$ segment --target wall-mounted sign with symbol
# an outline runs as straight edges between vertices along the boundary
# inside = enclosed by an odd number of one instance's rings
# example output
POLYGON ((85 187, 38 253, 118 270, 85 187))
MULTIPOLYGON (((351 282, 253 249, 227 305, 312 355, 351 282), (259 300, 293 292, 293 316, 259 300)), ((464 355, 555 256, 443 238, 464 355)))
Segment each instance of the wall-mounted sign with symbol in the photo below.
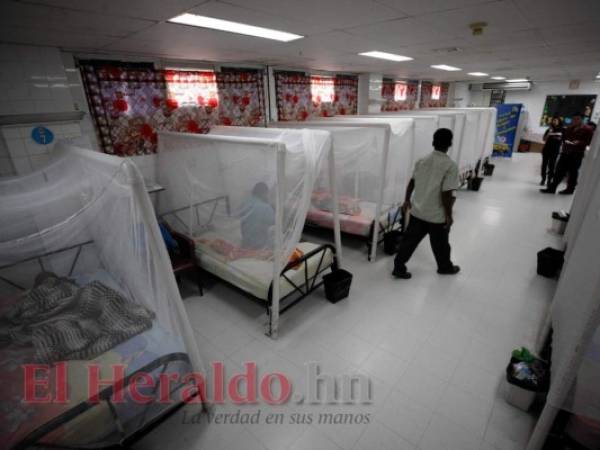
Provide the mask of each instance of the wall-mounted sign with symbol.
POLYGON ((54 139, 54 135, 52 131, 45 127, 41 126, 37 126, 32 129, 31 138, 38 144, 43 145, 47 145, 52 143, 54 139))

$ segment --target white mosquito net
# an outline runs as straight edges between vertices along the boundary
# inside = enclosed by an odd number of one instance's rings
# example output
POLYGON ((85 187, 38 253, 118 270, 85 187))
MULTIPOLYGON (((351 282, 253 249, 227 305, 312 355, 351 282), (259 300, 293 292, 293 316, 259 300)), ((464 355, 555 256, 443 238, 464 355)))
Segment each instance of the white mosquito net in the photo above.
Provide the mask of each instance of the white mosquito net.
MULTIPOLYGON (((343 123, 357 126, 373 124, 382 124, 389 129, 389 153, 387 161, 391 164, 400 164, 403 170, 407 171, 406 176, 410 173, 410 169, 414 164, 416 156, 416 144, 415 123, 413 119, 403 118, 396 118, 361 116, 335 116, 327 118, 320 118, 319 122, 343 123)), ((385 169, 395 171, 399 169, 394 167, 385 169)))
POLYGON ((597 186, 589 202, 589 209, 581 222, 579 233, 569 244, 571 249, 561 274, 551 309, 553 331, 552 342, 552 375, 548 401, 552 405, 600 421, 600 342, 600 264, 598 264, 598 255, 600 251, 600 242, 597 238, 597 233, 600 226, 600 218, 597 213, 600 209, 600 190, 597 186))
MULTIPOLYGON (((168 255, 141 176, 132 161, 73 147, 57 148, 46 167, 23 177, 0 179, 0 369, 2 384, 0 391, 0 441, 9 445, 42 444, 70 447, 112 445, 139 429, 174 404, 157 404, 159 389, 139 388, 149 398, 148 403, 135 402, 127 393, 124 400, 109 406, 107 401, 88 405, 88 376, 90 370, 100 370, 101 378, 124 381, 124 386, 103 392, 108 400, 127 389, 130 382, 122 378, 141 371, 157 387, 162 372, 179 379, 170 385, 175 395, 185 374, 202 368, 196 345, 172 271, 168 255), (20 367, 25 364, 41 364, 51 368, 63 361, 67 368, 68 402, 39 403, 22 397, 25 380, 20 367), (111 375, 117 366, 123 369, 122 375, 111 375)), ((57 395, 58 385, 49 389, 51 396, 57 395)), ((177 403, 176 395, 170 399, 177 403)))
MULTIPOLYGON (((342 231, 352 234, 367 236, 376 217, 384 218, 401 199, 406 186, 414 131, 410 119, 395 123, 392 145, 388 147, 387 135, 391 133, 392 127, 385 123, 356 123, 319 120, 320 121, 273 123, 273 127, 290 127, 326 130, 331 133, 335 158, 335 177, 342 231)), ((331 210, 330 173, 328 164, 324 164, 322 168, 312 196, 312 206, 307 219, 317 225, 331 228, 334 224, 331 210)))
POLYGON ((426 114, 413 113, 413 111, 407 111, 405 112, 379 113, 369 116, 380 117, 395 117, 412 118, 415 122, 415 148, 416 160, 424 157, 431 153, 433 149, 432 143, 433 141, 433 135, 437 129, 444 127, 452 129, 453 125, 447 120, 441 124, 442 116, 434 113, 426 114))
POLYGON ((158 181, 166 190, 159 195, 158 207, 160 216, 173 227, 195 240, 198 251, 215 252, 232 264, 226 269, 244 278, 246 268, 234 263, 240 258, 271 262, 270 281, 277 277, 295 250, 300 239, 314 184, 323 161, 331 147, 331 136, 326 132, 235 127, 213 127, 209 135, 196 135, 181 133, 163 133, 159 135, 158 181))
MULTIPOLYGON (((380 113, 373 114, 377 117, 385 116, 400 117, 438 116, 437 128, 449 128, 453 133, 453 145, 449 150, 448 154, 457 164, 459 168, 459 173, 463 174, 471 169, 471 165, 465 157, 470 151, 464 150, 464 142, 469 142, 469 138, 464 138, 465 133, 472 133, 472 139, 474 141, 477 129, 474 125, 467 127, 466 118, 465 113, 455 111, 431 110, 423 111, 412 110, 408 111, 404 111, 380 113)), ((429 138, 429 146, 431 147, 432 135, 429 138)))
MULTIPOLYGON (((474 139, 474 143, 472 155, 470 159, 475 161, 474 166, 481 160, 491 156, 493 149, 493 144, 496 128, 496 109, 491 107, 479 107, 475 108, 472 107, 468 108, 424 108, 423 112, 436 111, 458 111, 467 113, 467 122, 475 121, 477 130, 474 139), (475 115, 475 117, 468 117, 475 115)), ((466 148, 471 148, 470 145, 466 148)))
POLYGON ((585 175, 577 189, 567 229, 568 235, 568 242, 564 265, 551 308, 553 332, 552 341, 552 375, 548 402, 552 405, 595 420, 600 420, 600 335, 600 265, 597 258, 600 253, 600 241, 597 236, 600 225, 600 186, 598 172, 600 165, 600 136, 594 136, 590 150, 583 161, 588 165, 585 175), (581 362, 578 367, 579 357, 581 362))

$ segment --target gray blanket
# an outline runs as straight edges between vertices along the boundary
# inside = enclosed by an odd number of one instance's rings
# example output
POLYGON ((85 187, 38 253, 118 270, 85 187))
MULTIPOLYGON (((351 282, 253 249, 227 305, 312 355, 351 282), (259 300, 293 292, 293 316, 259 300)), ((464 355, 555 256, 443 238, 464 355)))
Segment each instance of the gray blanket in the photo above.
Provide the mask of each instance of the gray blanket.
POLYGON ((92 359, 151 327, 155 314, 145 307, 130 301, 114 290, 95 280, 80 288, 73 282, 50 273, 43 273, 38 276, 34 287, 26 293, 4 317, 0 318, 0 344, 24 347, 33 347, 35 353, 34 360, 41 363, 80 359, 87 360, 92 359))

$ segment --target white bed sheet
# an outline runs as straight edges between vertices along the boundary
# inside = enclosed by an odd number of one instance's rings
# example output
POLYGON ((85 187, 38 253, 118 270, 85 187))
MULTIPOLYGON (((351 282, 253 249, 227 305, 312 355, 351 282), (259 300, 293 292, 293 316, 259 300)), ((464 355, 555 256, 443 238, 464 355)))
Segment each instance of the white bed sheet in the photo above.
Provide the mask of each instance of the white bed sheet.
MULTIPOLYGON (((212 250, 199 239, 215 239, 220 237, 217 233, 207 232, 195 238, 196 250, 196 255, 202 268, 248 293, 267 302, 269 290, 273 277, 273 262, 252 258, 241 258, 230 262, 222 255, 212 250)), ((293 269, 287 271, 285 275, 297 285, 303 285, 305 277, 304 263, 302 263, 297 270, 293 269)), ((317 271, 321 257, 320 253, 308 259, 308 276, 312 277, 317 271)), ((294 287, 284 278, 280 276, 280 294, 282 298, 294 291, 294 287)), ((318 244, 307 242, 302 242, 295 246, 305 254, 317 248, 318 244)), ((329 266, 333 263, 333 251, 326 249, 321 268, 329 266)))

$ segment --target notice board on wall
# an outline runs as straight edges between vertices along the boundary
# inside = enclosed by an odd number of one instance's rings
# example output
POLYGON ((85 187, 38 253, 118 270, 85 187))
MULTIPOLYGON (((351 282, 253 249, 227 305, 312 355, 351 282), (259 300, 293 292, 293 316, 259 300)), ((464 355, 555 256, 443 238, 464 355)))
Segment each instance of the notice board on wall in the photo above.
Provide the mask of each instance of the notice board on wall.
POLYGON ((522 106, 521 104, 499 104, 495 106, 497 110, 497 114, 496 133, 493 146, 493 154, 497 156, 511 157, 513 152, 522 106))
POLYGON ((579 113, 584 115, 585 123, 591 119, 596 100, 597 95, 548 95, 546 100, 540 123, 541 126, 547 126, 554 116, 560 117, 565 125, 570 125, 573 115, 579 113))

